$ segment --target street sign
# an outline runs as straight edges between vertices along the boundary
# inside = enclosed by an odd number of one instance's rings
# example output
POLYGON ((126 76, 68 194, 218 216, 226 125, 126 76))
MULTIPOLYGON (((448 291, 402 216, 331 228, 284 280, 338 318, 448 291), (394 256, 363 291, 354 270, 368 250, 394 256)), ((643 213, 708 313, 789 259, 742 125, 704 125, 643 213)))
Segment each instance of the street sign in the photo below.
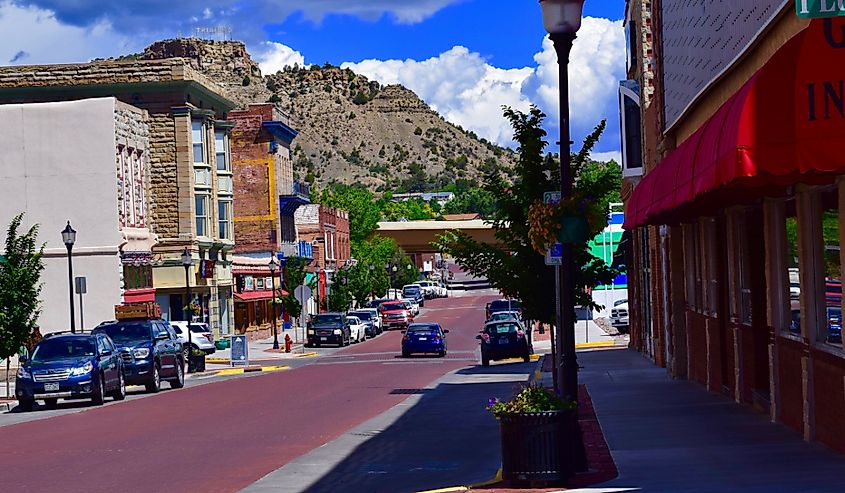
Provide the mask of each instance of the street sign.
POLYGON ((234 335, 230 336, 230 362, 231 366, 249 366, 248 343, 248 337, 244 334, 242 335, 234 335))
MULTIPOLYGON (((545 257, 545 265, 562 265, 562 243, 554 243, 547 251, 545 257)), ((561 197, 561 192, 557 191, 544 192, 544 204, 556 205, 560 203, 561 197)))
POLYGON ((75 277, 75 290, 76 294, 87 294, 87 288, 86 277, 75 277))
POLYGON ((545 265, 562 265, 562 243, 554 243, 549 249, 546 253, 545 260, 545 265))
POLYGON ((841 0, 796 0, 796 12, 799 17, 808 19, 819 18, 828 18, 832 17, 845 16, 845 1, 841 0))

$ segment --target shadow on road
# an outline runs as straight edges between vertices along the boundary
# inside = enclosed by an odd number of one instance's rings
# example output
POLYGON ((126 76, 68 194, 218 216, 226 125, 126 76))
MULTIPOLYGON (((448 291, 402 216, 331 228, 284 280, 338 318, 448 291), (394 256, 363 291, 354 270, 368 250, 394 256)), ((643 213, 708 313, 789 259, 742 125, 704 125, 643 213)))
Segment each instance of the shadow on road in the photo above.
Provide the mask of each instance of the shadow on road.
POLYGON ((508 398, 523 384, 535 367, 536 363, 511 363, 484 367, 480 366, 463 369, 448 377, 434 389, 421 389, 417 392, 410 392, 406 389, 397 389, 397 393, 417 394, 418 401, 395 421, 383 430, 360 431, 354 434, 372 437, 355 448, 334 468, 304 490, 311 493, 335 491, 354 492, 409 492, 482 482, 492 478, 500 465, 500 442, 498 421, 484 408, 491 397, 508 398))

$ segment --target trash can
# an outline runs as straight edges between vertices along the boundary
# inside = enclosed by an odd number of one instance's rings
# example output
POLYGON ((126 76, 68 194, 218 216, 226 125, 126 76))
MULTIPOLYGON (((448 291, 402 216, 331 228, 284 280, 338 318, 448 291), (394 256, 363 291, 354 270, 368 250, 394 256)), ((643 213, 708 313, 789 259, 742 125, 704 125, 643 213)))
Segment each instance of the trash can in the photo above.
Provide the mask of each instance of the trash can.
POLYGON ((541 481, 566 481, 574 472, 574 452, 579 438, 576 410, 564 410, 532 413, 504 414, 500 416, 503 479, 516 482, 541 481))

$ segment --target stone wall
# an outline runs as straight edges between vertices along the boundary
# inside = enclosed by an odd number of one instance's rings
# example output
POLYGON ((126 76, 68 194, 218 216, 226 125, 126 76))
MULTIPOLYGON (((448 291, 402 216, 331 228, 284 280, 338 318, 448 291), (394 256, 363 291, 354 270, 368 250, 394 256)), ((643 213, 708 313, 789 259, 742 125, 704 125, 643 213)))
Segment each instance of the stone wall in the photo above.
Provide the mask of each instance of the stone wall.
POLYGON ((227 84, 242 85, 245 76, 251 79, 261 78, 261 72, 257 63, 253 61, 247 52, 245 45, 239 41, 224 41, 206 40, 195 38, 179 38, 159 41, 146 48, 140 58, 147 60, 153 60, 173 58, 183 58, 188 61, 193 68, 207 74, 215 79, 227 84))

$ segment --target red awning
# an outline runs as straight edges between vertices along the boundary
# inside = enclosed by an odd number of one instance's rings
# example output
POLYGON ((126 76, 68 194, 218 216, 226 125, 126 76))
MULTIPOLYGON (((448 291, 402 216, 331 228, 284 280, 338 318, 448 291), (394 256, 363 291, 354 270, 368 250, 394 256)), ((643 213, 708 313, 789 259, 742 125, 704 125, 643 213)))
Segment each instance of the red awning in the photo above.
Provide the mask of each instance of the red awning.
MULTIPOLYGON (((241 302, 272 299, 272 290, 263 290, 261 291, 249 291, 241 293, 234 293, 235 301, 241 301, 241 302)), ((282 290, 281 293, 283 297, 288 294, 286 291, 282 290)))
POLYGON ((773 190, 799 183, 831 183, 834 176, 845 172, 845 62, 845 18, 813 20, 809 27, 790 40, 695 132, 640 181, 628 202, 624 227, 630 229, 647 223, 658 224, 682 219, 688 211, 712 213, 721 207, 755 200, 773 190))

